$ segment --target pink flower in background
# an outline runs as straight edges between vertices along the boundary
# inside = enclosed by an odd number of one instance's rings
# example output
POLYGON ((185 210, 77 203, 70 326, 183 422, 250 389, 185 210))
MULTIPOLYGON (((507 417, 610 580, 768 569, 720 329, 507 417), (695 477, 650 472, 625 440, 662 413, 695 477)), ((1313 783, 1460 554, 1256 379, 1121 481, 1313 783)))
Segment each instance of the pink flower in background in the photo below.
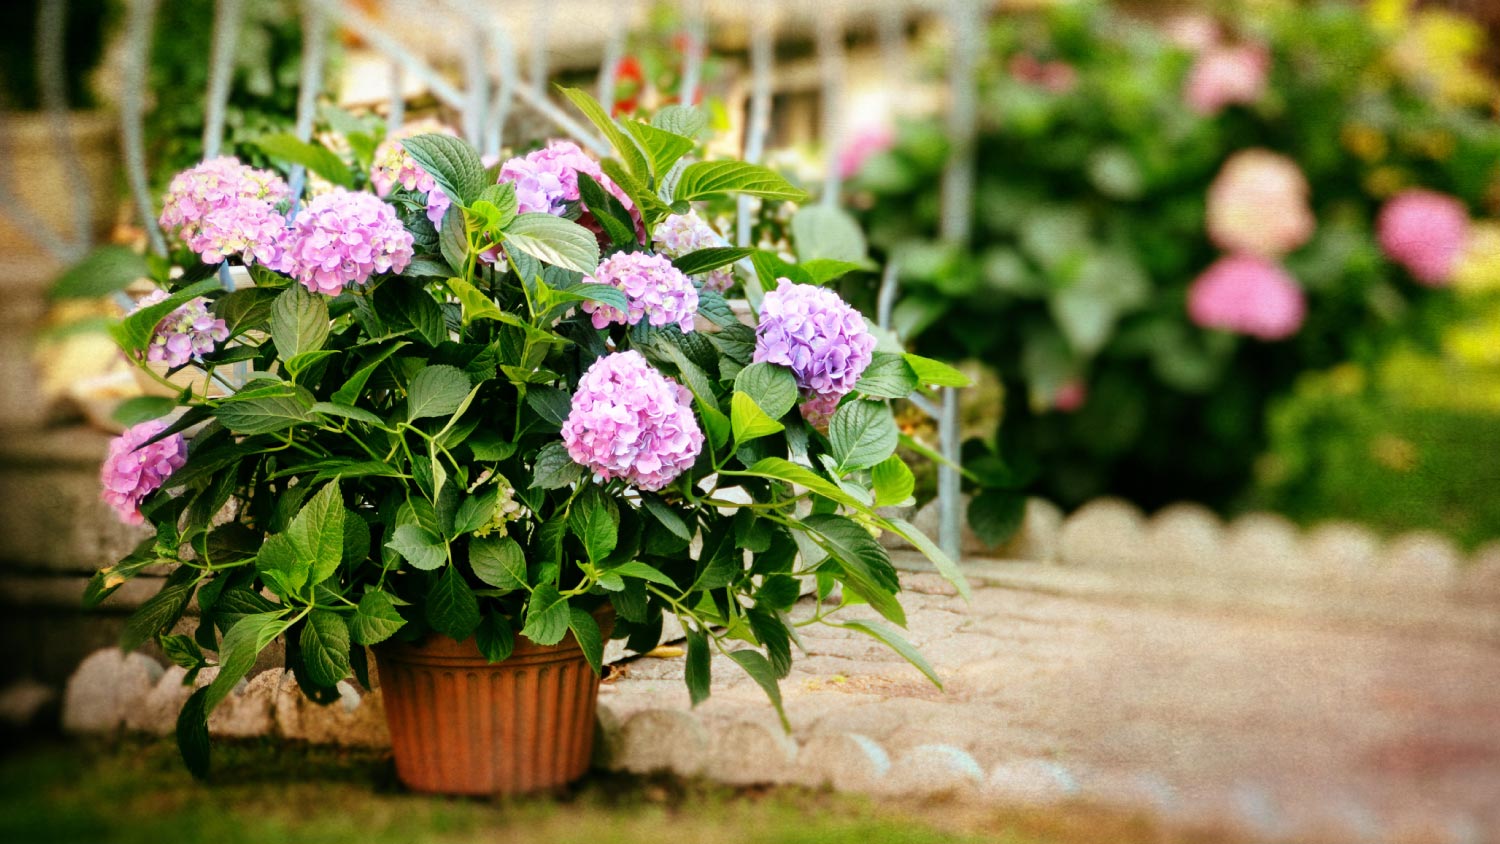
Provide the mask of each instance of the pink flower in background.
POLYGON ((831 395, 816 395, 801 403, 799 409, 802 416, 807 423, 815 429, 823 432, 827 431, 832 418, 842 399, 842 395, 831 395))
POLYGON ((1379 212, 1376 224, 1380 245, 1390 258, 1407 269, 1417 281, 1429 286, 1444 286, 1449 283, 1467 244, 1469 229, 1469 218, 1464 204, 1455 197, 1424 189, 1409 189, 1390 199, 1379 212))
POLYGON ((644 228, 629 196, 603 173, 599 163, 571 141, 552 140, 544 148, 504 162, 499 173, 499 182, 514 184, 518 203, 518 213, 545 213, 562 216, 568 203, 581 201, 578 173, 587 173, 608 193, 619 200, 635 221, 638 234, 644 234, 644 228))
MULTIPOLYGON (((221 342, 229 338, 225 320, 215 318, 209 310, 207 299, 198 296, 177 308, 160 321, 154 329, 147 351, 147 361, 164 363, 173 368, 185 365, 191 360, 213 351, 217 342, 221 342)), ((156 290, 139 301, 132 312, 157 304, 167 299, 169 294, 163 290, 156 290)))
POLYGON ((698 305, 698 293, 692 281, 675 267, 667 257, 639 252, 619 252, 604 260, 584 282, 611 286, 623 292, 629 305, 628 314, 613 307, 590 301, 580 305, 584 311, 591 314, 593 327, 602 329, 613 323, 635 325, 645 318, 652 327, 675 324, 684 332, 691 332, 698 305))
POLYGON ((1066 382, 1059 387, 1053 397, 1053 408, 1061 412, 1068 413, 1075 412, 1083 407, 1087 400, 1088 391, 1086 383, 1079 379, 1073 379, 1066 382))
POLYGON ((1212 241, 1227 252, 1246 252, 1275 259, 1303 245, 1313 233, 1317 222, 1307 202, 1310 188, 1300 168, 1290 158, 1262 149, 1246 149, 1228 158, 1207 193, 1206 226, 1212 241))
MULTIPOLYGON (((723 246, 724 242, 713 228, 692 210, 686 214, 669 216, 658 222, 653 233, 653 243, 658 254, 674 259, 699 250, 723 246)), ((733 281, 732 267, 724 266, 702 274, 704 289, 722 292, 730 287, 733 281)))
POLYGON ((1066 94, 1077 85, 1077 71, 1071 64, 1058 60, 1042 62, 1029 53, 1022 52, 1013 56, 1008 64, 1008 70, 1013 77, 1022 82, 1039 87, 1052 94, 1066 94))
POLYGON ((888 125, 881 124, 862 127, 855 130, 840 151, 838 161, 840 177, 845 180, 853 179, 863 168, 865 164, 871 157, 888 150, 894 145, 896 139, 894 130, 888 125))
POLYGON ((238 254, 246 264, 259 262, 274 267, 280 259, 279 239, 286 222, 275 206, 289 198, 289 190, 285 182, 273 173, 252 168, 228 156, 210 160, 177 174, 170 182, 159 221, 165 231, 181 240, 206 263, 217 263, 238 254))
POLYGON ((400 222, 391 206, 372 194, 339 190, 313 199, 302 209, 285 239, 286 255, 282 269, 311 291, 336 296, 349 284, 364 284, 375 272, 403 271, 413 257, 413 237, 400 222))
POLYGON ((1266 89, 1270 67, 1270 55, 1264 47, 1259 45, 1221 45, 1209 47, 1199 54, 1189 73, 1184 93, 1185 100, 1189 107, 1203 116, 1215 116, 1229 105, 1250 105, 1258 101, 1266 89))
POLYGON ((181 434, 174 434, 151 444, 146 443, 168 428, 163 420, 151 420, 133 426, 111 441, 101 469, 102 499, 115 510, 123 523, 134 525, 142 524, 144 520, 138 508, 145 497, 162 486, 166 479, 185 464, 187 457, 186 442, 181 434))
POLYGON ((425 171, 405 149, 401 142, 408 138, 423 134, 457 135, 455 130, 433 119, 423 119, 407 124, 387 137, 376 149, 370 177, 378 195, 385 198, 398 183, 407 190, 425 194, 427 204, 426 215, 433 226, 439 226, 452 200, 437 186, 433 177, 425 171))
POLYGON ((691 409, 692 395, 688 390, 655 370, 638 351, 612 353, 596 360, 582 376, 561 432, 570 457, 606 481, 618 477, 641 489, 652 491, 661 489, 691 467, 699 456, 704 437, 691 409))
POLYGON ((782 277, 776 290, 767 293, 762 300, 753 361, 775 364, 791 368, 804 397, 838 398, 851 391, 872 359, 876 340, 867 327, 862 316, 832 291, 809 284, 796 284, 782 277))
POLYGON ((1299 285, 1279 266, 1259 256, 1241 254, 1223 257, 1208 268, 1191 284, 1187 296, 1188 313, 1193 322, 1201 327, 1229 331, 1269 341, 1281 340, 1293 335, 1300 329, 1306 314, 1305 297, 1299 285))

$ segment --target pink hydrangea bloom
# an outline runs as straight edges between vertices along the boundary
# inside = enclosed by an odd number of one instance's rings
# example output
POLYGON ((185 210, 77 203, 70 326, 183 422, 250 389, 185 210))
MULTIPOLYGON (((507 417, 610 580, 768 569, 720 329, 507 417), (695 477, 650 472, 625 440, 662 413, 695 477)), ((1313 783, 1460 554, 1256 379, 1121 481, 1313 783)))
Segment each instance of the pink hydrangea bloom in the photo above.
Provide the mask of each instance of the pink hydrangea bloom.
POLYGON ((1300 329, 1306 314, 1305 298, 1300 286, 1279 266, 1261 257, 1249 255, 1230 255, 1217 260, 1191 284, 1187 296, 1187 306, 1190 318, 1200 327, 1224 330, 1272 341, 1288 338, 1300 329))
POLYGON ((829 395, 815 395, 802 402, 799 407, 799 411, 806 422, 815 429, 826 432, 843 396, 831 394, 829 395))
MULTIPOLYGON (((518 203, 518 213, 545 213, 562 216, 568 203, 580 201, 578 172, 588 173, 607 192, 619 200, 635 221, 638 235, 644 235, 644 226, 628 195, 603 173, 598 162, 571 141, 553 140, 543 148, 507 161, 501 167, 498 182, 514 184, 518 203)), ((579 221, 599 234, 601 230, 589 215, 579 221)))
MULTIPOLYGON (((147 351, 147 361, 164 363, 169 367, 179 367, 214 350, 215 344, 229 338, 225 320, 215 318, 209 310, 207 300, 199 296, 175 309, 158 323, 153 332, 147 351)), ((165 290, 156 290, 138 302, 134 311, 162 302, 169 296, 165 290)))
POLYGON ((765 362, 790 367, 805 397, 838 397, 850 392, 872 359, 876 339, 869 331, 862 316, 830 290, 808 284, 795 284, 783 278, 778 280, 778 288, 766 294, 761 304, 753 362, 765 362))
MULTIPOLYGON (((718 247, 724 244, 712 227, 693 211, 686 214, 669 216, 658 223, 653 234, 654 247, 658 253, 672 259, 703 249, 718 247)), ((720 292, 727 290, 733 282, 732 268, 726 265, 703 274, 703 288, 720 292)))
POLYGON ((402 272, 413 258, 413 238, 398 219, 393 208, 372 194, 340 190, 312 199, 298 215, 286 238, 285 271, 311 291, 333 296, 339 294, 347 284, 363 284, 376 272, 402 272))
POLYGON ((1083 407, 1087 400, 1088 393, 1087 384, 1080 379, 1075 378, 1063 383, 1053 395, 1053 407, 1057 410, 1064 413, 1074 413, 1083 407))
POLYGON ((839 151, 838 166, 841 178, 847 180, 854 178, 863 168, 866 162, 874 156, 890 149, 896 141, 895 131, 887 124, 878 124, 864 127, 856 130, 839 151))
POLYGON ((159 221, 164 230, 180 239, 207 263, 217 263, 237 254, 248 264, 258 261, 274 268, 279 262, 281 254, 279 243, 286 222, 275 206, 289 197, 288 185, 275 174, 249 167, 232 157, 220 157, 208 161, 175 175, 169 186, 159 221))
POLYGON ((434 178, 422 168, 405 149, 401 142, 408 138, 424 134, 458 135, 452 128, 432 119, 422 119, 405 125, 389 135, 376 149, 370 177, 378 195, 384 198, 398 184, 407 190, 426 194, 426 215, 434 226, 439 226, 445 213, 451 205, 451 200, 436 184, 434 178))
POLYGON ((143 524, 144 519, 138 508, 145 497, 162 486, 166 479, 185 464, 187 457, 186 442, 181 434, 174 434, 149 445, 146 442, 167 429, 167 423, 161 420, 152 420, 135 425, 111 441, 101 471, 102 499, 115 510, 123 523, 135 525, 143 524))
POLYGON ((611 324, 638 324, 644 317, 652 327, 675 324, 684 332, 691 332, 698 305, 698 293, 691 280, 674 266, 667 257, 640 252, 619 252, 602 261, 592 276, 585 276, 583 282, 609 285, 624 292, 629 305, 628 315, 611 306, 585 301, 581 308, 591 314, 594 327, 602 329, 611 324))
POLYGON ((1379 212, 1376 224, 1380 245, 1390 258, 1407 269, 1417 281, 1429 286, 1443 286, 1449 283, 1468 242, 1469 218, 1464 204, 1455 197, 1423 189, 1409 189, 1390 199, 1379 212))
POLYGON ((606 481, 618 477, 641 489, 652 491, 661 489, 695 464, 705 438, 691 410, 692 394, 653 368, 640 353, 633 350, 609 354, 596 360, 582 376, 561 432, 571 458, 606 481))
POLYGON ((1199 53, 1189 73, 1184 92, 1184 98, 1189 107, 1203 116, 1215 116, 1230 105, 1250 105, 1258 101, 1266 89, 1270 67, 1270 55, 1261 45, 1215 45, 1199 53))
POLYGON ((1309 185, 1298 165, 1287 157, 1259 148, 1237 152, 1225 164, 1211 185, 1207 194, 1206 227, 1213 242, 1226 251, 1251 253, 1271 258, 1277 258, 1303 245, 1313 233, 1317 222, 1308 203, 1309 185))

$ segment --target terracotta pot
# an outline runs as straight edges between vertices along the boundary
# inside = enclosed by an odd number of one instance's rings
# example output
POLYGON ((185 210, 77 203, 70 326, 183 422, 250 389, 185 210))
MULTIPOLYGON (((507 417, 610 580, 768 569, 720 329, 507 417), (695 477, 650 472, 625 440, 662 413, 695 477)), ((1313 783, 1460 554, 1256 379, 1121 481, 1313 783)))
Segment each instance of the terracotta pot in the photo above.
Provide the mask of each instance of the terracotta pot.
MULTIPOLYGON (((398 776, 411 789, 423 792, 474 795, 521 794, 557 788, 580 778, 589 767, 593 747, 599 682, 571 633, 555 646, 538 646, 517 635, 512 657, 490 665, 481 654, 473 637, 461 643, 437 634, 416 643, 389 642, 374 648, 398 776)), ((596 615, 606 639, 613 624, 613 612, 607 607, 596 615)))

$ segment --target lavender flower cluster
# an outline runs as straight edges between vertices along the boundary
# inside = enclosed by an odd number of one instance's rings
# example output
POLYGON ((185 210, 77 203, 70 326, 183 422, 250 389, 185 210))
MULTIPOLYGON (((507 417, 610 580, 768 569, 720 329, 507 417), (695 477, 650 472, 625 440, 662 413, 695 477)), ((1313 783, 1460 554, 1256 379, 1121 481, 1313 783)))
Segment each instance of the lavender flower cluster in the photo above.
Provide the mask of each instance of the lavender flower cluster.
POLYGON ((571 411, 562 428, 562 436, 570 457, 605 481, 618 477, 641 489, 651 491, 660 490, 693 465, 705 439, 691 408, 692 394, 654 369, 638 351, 612 353, 596 360, 584 374, 572 399, 571 411))
MULTIPOLYGON (((658 223, 653 233, 653 240, 657 253, 675 260, 691 252, 724 245, 711 226, 695 213, 690 211, 686 214, 669 216, 658 223)), ((732 269, 726 266, 714 269, 704 275, 703 284, 704 289, 722 292, 730 287, 733 280, 732 269)))
POLYGON ((126 524, 139 525, 145 521, 138 508, 145 497, 159 488, 170 475, 185 464, 187 457, 186 442, 181 434, 172 434, 153 443, 149 441, 167 429, 167 423, 161 420, 152 420, 135 425, 111 442, 101 470, 102 499, 116 511, 120 519, 126 524))
MULTIPOLYGON (((559 216, 565 213, 568 203, 581 201, 578 173, 585 173, 598 182, 603 189, 619 201, 634 219, 638 235, 645 233, 643 223, 629 196, 603 172, 598 162, 571 141, 552 140, 545 147, 523 156, 510 159, 501 166, 498 182, 514 184, 518 204, 518 213, 545 213, 559 216)), ((598 224, 588 215, 579 222, 598 233, 598 224)))
POLYGON ((315 198, 301 211, 285 237, 285 261, 278 269, 289 274, 311 291, 336 297, 348 284, 364 284, 375 272, 402 272, 412 259, 414 239, 401 223, 392 207, 372 194, 339 190, 315 198))
POLYGON ((608 305, 591 302, 584 302, 581 309, 591 314, 594 327, 602 330, 611 324, 637 325, 644 317, 652 327, 675 324, 684 332, 693 331, 693 319, 698 307, 698 293, 693 283, 664 256, 622 252, 605 259, 591 276, 584 278, 584 282, 609 285, 624 292, 629 306, 628 314, 608 305))
MULTIPOLYGON (((177 308, 158 323, 154 330, 146 356, 148 361, 163 363, 172 368, 179 367, 214 350, 215 344, 228 339, 228 330, 225 321, 214 317, 209 310, 206 298, 197 297, 177 308)), ((168 299, 167 291, 157 290, 140 300, 136 306, 135 312, 168 299)))
POLYGON ((869 331, 862 316, 831 290, 808 284, 795 284, 784 278, 778 280, 778 288, 766 294, 762 302, 753 361, 784 365, 792 370, 804 398, 811 401, 813 414, 828 414, 840 398, 851 391, 872 360, 876 339, 869 331))
POLYGON ((423 119, 407 124, 389 135, 376 149, 370 177, 378 195, 385 198, 397 184, 410 191, 426 194, 426 215, 433 226, 439 226, 452 201, 437 185, 434 178, 422 168, 404 147, 401 141, 422 134, 458 135, 452 128, 432 119, 423 119))
POLYGON ((205 162, 176 175, 169 185, 159 222, 167 232, 179 238, 206 263, 217 263, 237 254, 247 264, 258 262, 274 267, 281 262, 280 233, 285 221, 275 205, 288 199, 289 190, 285 182, 273 173, 252 168, 231 157, 220 157, 205 162))

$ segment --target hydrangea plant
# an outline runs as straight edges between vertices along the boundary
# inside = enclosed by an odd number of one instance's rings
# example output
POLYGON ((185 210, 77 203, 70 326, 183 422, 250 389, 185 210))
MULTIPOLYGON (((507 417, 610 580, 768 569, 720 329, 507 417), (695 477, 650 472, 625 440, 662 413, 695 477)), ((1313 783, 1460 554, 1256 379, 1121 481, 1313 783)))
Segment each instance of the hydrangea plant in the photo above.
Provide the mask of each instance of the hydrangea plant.
POLYGON ((324 147, 277 142, 282 158, 310 165, 335 188, 295 209, 281 179, 226 160, 209 162, 175 179, 163 222, 185 249, 184 273, 157 272, 165 292, 126 317, 114 333, 129 357, 200 369, 231 392, 183 389, 178 398, 137 400, 141 422, 113 444, 102 474, 106 498, 125 520, 150 523, 155 535, 91 580, 85 601, 93 606, 149 565, 171 565, 164 587, 128 620, 125 647, 154 640, 193 677, 213 678, 190 696, 178 721, 178 743, 195 773, 208 767, 206 719, 274 639, 285 639, 287 664, 311 699, 329 701, 346 676, 366 681, 367 646, 434 635, 471 638, 490 661, 506 660, 518 636, 548 646, 572 633, 597 672, 604 647, 597 613, 608 604, 617 619, 612 633, 638 652, 657 646, 666 612, 681 618, 687 636, 686 680, 695 703, 709 695, 711 653, 720 650, 763 687, 777 708, 801 624, 835 624, 879 639, 937 679, 902 636, 897 574, 877 534, 903 535, 964 591, 956 566, 910 524, 876 510, 911 498, 913 475, 895 453, 899 437, 887 400, 965 379, 947 366, 899 350, 821 284, 840 273, 829 261, 806 265, 670 232, 698 201, 731 192, 794 202, 805 196, 770 170, 733 160, 696 160, 703 121, 689 108, 666 109, 651 122, 610 119, 586 94, 567 92, 614 149, 603 161, 564 141, 486 169, 471 146, 443 131, 401 136, 374 153, 377 138, 350 136, 369 177, 324 147), (736 264, 759 309, 759 325, 743 324, 711 280, 736 264), (227 257, 251 265, 255 285, 229 292, 208 276, 227 257), (841 619, 839 609, 865 603, 889 623, 841 619), (805 592, 814 606, 794 623, 789 611, 805 592), (435 226, 429 216, 437 190, 449 204, 435 226), (212 234, 255 230, 248 240, 212 234), (180 625, 195 598, 198 619, 180 625), (280 222, 261 230, 267 210, 280 222))

